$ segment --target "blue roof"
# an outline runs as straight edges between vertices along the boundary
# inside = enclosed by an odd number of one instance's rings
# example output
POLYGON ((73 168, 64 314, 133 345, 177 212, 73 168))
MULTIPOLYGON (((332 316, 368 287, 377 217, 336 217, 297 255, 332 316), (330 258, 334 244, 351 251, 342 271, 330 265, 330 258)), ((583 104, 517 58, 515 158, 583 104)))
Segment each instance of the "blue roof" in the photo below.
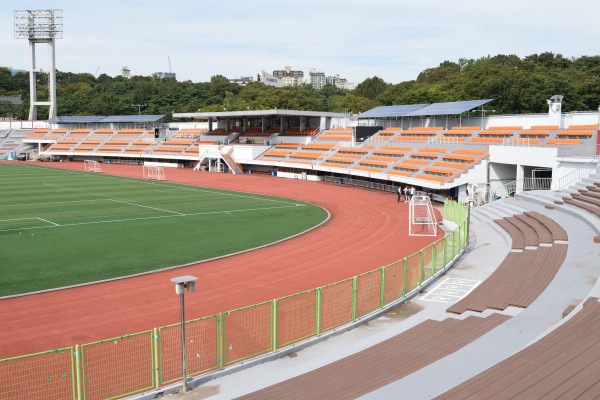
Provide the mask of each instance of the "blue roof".
POLYGON ((483 100, 474 100, 426 104, 401 105, 391 106, 380 106, 367 111, 359 115, 358 119, 369 118, 379 118, 402 117, 423 116, 446 115, 456 115, 475 108, 494 100, 492 99, 487 99, 483 100))
POLYGON ((447 115, 457 115, 492 101, 494 99, 486 99, 484 100, 474 100, 439 103, 434 103, 422 108, 420 108, 406 115, 407 116, 424 116, 447 115))
POLYGON ((135 123, 154 122, 164 117, 166 115, 117 115, 113 116, 59 116, 55 118, 49 119, 49 123, 62 123, 66 124, 71 123, 135 123))
POLYGON ((59 116, 54 118, 49 119, 49 123, 96 123, 107 117, 103 116, 59 116))
POLYGON ((360 114, 358 118, 376 118, 397 117, 401 117, 421 108, 427 106, 427 104, 414 104, 412 105, 406 105, 384 106, 380 106, 372 109, 360 114))
POLYGON ((164 117, 166 115, 117 115, 113 116, 109 116, 98 122, 105 123, 125 123, 134 122, 132 123, 139 122, 154 122, 164 117))

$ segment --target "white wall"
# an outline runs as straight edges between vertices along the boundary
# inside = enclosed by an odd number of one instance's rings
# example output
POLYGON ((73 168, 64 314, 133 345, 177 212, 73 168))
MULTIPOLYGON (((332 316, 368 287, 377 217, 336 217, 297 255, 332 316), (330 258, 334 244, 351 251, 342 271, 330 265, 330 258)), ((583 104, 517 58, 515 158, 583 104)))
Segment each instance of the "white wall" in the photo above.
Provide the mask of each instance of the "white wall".
POLYGON ((492 163, 496 163, 542 167, 552 168, 554 167, 557 154, 557 148, 524 147, 514 146, 489 146, 489 161, 492 163))
POLYGON ((46 121, 40 121, 18 120, 0 120, 0 130, 19 129, 47 128, 51 125, 46 121))
POLYGON ((226 151, 233 147, 233 157, 238 161, 250 162, 271 147, 267 146, 251 145, 241 145, 237 144, 234 146, 223 146, 226 151))

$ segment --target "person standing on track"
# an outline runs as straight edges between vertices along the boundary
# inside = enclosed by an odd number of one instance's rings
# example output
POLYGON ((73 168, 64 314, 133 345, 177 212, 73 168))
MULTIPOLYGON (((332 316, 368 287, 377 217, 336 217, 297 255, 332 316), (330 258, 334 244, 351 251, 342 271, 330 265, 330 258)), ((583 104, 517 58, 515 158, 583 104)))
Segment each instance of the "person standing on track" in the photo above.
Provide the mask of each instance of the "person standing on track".
POLYGON ((410 192, 408 184, 404 189, 404 202, 407 203, 408 201, 409 194, 410 192))
POLYGON ((402 193, 402 188, 400 185, 397 190, 397 202, 400 202, 401 197, 402 193))

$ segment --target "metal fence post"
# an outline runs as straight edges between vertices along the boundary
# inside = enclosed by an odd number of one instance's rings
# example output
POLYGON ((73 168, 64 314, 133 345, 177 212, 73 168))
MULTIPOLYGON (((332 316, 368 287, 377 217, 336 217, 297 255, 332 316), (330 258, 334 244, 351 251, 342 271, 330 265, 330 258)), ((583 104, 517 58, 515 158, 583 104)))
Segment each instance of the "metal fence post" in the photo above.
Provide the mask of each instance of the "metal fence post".
POLYGON ((381 267, 380 270, 381 270, 380 289, 380 308, 383 308, 385 305, 385 285, 386 271, 386 267, 381 267))
POLYGON ((81 363, 80 359, 81 353, 80 346, 76 344, 75 349, 75 357, 76 375, 75 380, 77 396, 77 399, 80 400, 82 399, 82 386, 81 363))
POLYGON ((154 377, 155 381, 155 388, 158 389, 162 382, 162 366, 160 362, 160 354, 162 347, 160 343, 160 336, 158 328, 153 328, 153 344, 155 373, 154 377))
POLYGON ((421 286, 423 282, 424 278, 424 274, 423 255, 423 250, 420 250, 419 253, 419 286, 421 286))
POLYGON ((224 322, 224 318, 223 313, 219 313, 217 317, 217 352, 218 368, 221 369, 223 368, 225 363, 224 361, 225 353, 224 349, 225 345, 224 335, 225 331, 224 322))
POLYGON ((277 317, 278 303, 278 299, 274 299, 272 303, 271 323, 272 327, 272 352, 276 351, 278 344, 278 328, 277 323, 278 315, 277 317))
POLYGON ((402 292, 403 296, 405 296, 407 292, 406 290, 407 286, 406 284, 407 272, 407 258, 406 256, 403 260, 403 281, 402 286, 403 284, 402 292))
POLYGON ((353 279, 352 288, 352 309, 351 318, 354 322, 356 320, 356 316, 358 289, 358 277, 354 275, 353 279))
POLYGON ((319 287, 315 292, 317 297, 316 300, 316 309, 317 307, 316 314, 316 336, 320 335, 321 331, 321 325, 322 319, 321 312, 322 314, 321 305, 321 287, 319 287))

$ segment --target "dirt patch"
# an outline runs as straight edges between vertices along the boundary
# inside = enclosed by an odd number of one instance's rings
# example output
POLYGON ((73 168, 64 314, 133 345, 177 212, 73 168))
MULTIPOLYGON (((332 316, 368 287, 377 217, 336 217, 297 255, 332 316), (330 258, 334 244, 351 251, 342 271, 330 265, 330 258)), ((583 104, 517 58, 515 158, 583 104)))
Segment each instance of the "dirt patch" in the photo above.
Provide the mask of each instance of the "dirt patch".
POLYGON ((416 314, 421 311, 424 307, 416 303, 412 302, 407 302, 387 312, 384 316, 397 321, 400 320, 404 320, 416 314))

